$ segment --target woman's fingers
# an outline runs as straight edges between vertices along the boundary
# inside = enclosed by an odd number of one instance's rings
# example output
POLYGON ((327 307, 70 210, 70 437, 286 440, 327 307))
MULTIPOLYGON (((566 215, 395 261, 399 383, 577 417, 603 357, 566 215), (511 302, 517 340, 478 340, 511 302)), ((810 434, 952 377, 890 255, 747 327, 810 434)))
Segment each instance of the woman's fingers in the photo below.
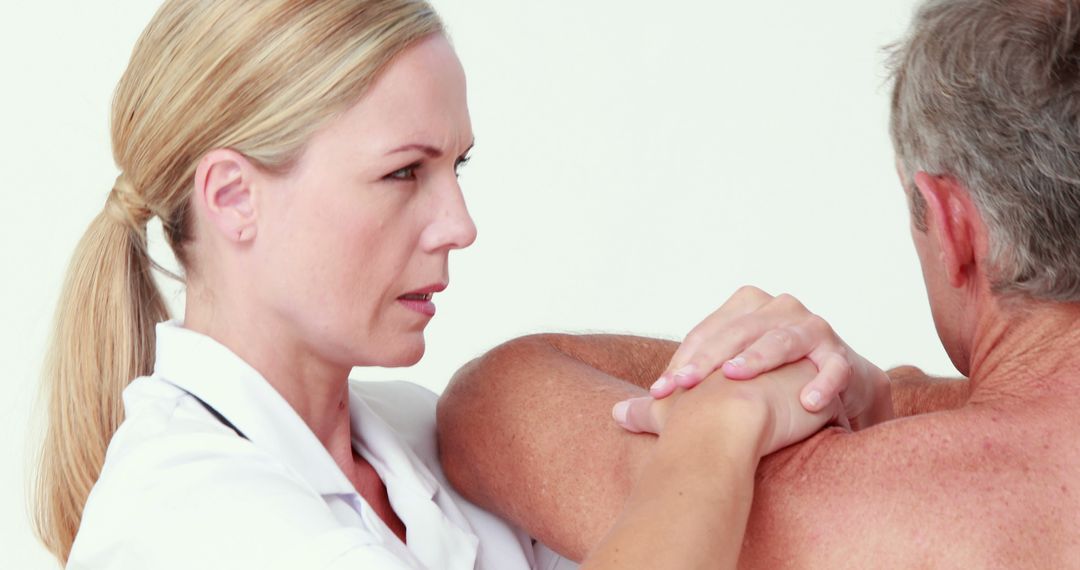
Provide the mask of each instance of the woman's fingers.
MULTIPOLYGON (((702 368, 696 363, 687 361, 674 370, 667 370, 650 388, 650 395, 655 398, 661 399, 670 395, 678 388, 691 388, 697 385, 704 376, 701 372, 702 368)), ((671 361, 675 362, 677 358, 684 361, 688 359, 676 357, 671 361)))
POLYGON ((613 418, 622 428, 634 433, 650 433, 659 434, 662 430, 666 416, 664 412, 666 405, 651 397, 639 397, 616 403, 613 409, 613 418))
POLYGON ((864 358, 852 352, 848 361, 851 365, 850 378, 846 387, 842 388, 841 395, 847 417, 852 420, 853 428, 862 429, 894 417, 889 376, 882 370, 864 358))
POLYGON ((796 324, 767 331, 756 341, 734 358, 724 363, 721 370, 729 379, 748 380, 769 371, 805 358, 814 363, 819 372, 803 389, 800 399, 807 411, 818 413, 842 394, 851 383, 854 373, 853 360, 857 358, 823 319, 807 312, 807 316, 796 324))
POLYGON ((798 326, 790 326, 766 331, 748 347, 735 357, 723 363, 721 369, 728 378, 740 380, 751 379, 762 373, 803 358, 813 350, 816 339, 811 338, 798 326))
MULTIPOLYGON (((666 398, 678 389, 690 389, 718 370, 731 380, 750 380, 761 374, 807 358, 817 366, 818 374, 800 391, 799 402, 811 413, 821 412, 857 381, 864 384, 864 379, 854 379, 856 365, 861 366, 861 358, 852 352, 823 319, 812 313, 798 300, 786 294, 773 297, 758 289, 747 287, 740 290, 719 309, 694 328, 676 351, 666 371, 650 389, 651 397, 658 399, 666 398)), ((855 402, 846 402, 849 408, 861 409, 863 399, 856 395, 855 402)))
POLYGON ((781 296, 768 307, 746 316, 741 320, 755 322, 762 330, 752 344, 723 364, 722 369, 728 378, 744 380, 753 378, 760 374, 796 361, 814 353, 842 347, 842 343, 827 322, 807 310, 801 303, 789 296, 781 296))
MULTIPOLYGON (((613 415, 620 426, 634 433, 661 433, 667 425, 670 414, 698 414, 694 417, 707 417, 712 413, 723 413, 736 403, 756 402, 764 406, 772 423, 766 439, 761 442, 762 453, 769 453, 808 437, 830 422, 846 426, 847 420, 841 400, 836 398, 812 411, 808 410, 800 399, 802 390, 817 377, 818 371, 812 363, 804 361, 777 369, 765 377, 748 382, 733 382, 716 373, 706 380, 701 386, 692 391, 679 390, 673 397, 659 400, 649 397, 631 399, 614 405, 613 415)), ((833 371, 835 365, 831 359, 826 369, 833 371)))
POLYGON ((837 406, 837 413, 834 418, 833 423, 838 426, 849 432, 853 431, 851 422, 845 413, 844 414, 843 406, 838 403, 837 406))
MULTIPOLYGON (((665 398, 678 388, 691 388, 720 367, 722 361, 740 350, 763 332, 760 325, 753 328, 731 326, 733 320, 755 312, 772 300, 772 296, 757 288, 748 286, 741 288, 721 306, 691 331, 677 349, 665 371, 649 390, 653 398, 665 398)), ((748 324, 752 326, 756 322, 751 320, 748 324)))
POLYGON ((822 406, 816 411, 808 411, 800 400, 801 393, 807 384, 813 381, 818 372, 812 363, 804 361, 778 369, 766 376, 743 384, 748 387, 757 386, 765 395, 772 411, 773 427, 770 438, 764 447, 765 453, 770 453, 811 436, 829 423, 837 423, 843 426, 846 419, 841 402, 835 399, 830 403, 822 406))
POLYGON ((818 412, 833 402, 849 385, 852 374, 852 367, 846 356, 835 350, 823 350, 816 360, 812 354, 811 359, 818 368, 818 373, 813 380, 804 387, 800 396, 800 400, 807 411, 812 412, 818 412))

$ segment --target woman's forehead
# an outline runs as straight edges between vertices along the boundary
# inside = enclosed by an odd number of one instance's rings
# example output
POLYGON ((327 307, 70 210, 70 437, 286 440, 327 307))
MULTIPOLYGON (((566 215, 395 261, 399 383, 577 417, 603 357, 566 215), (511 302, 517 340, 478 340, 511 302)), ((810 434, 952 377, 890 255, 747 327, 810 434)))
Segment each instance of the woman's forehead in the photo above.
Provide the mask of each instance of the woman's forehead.
POLYGON ((473 136, 467 104, 464 74, 455 54, 446 39, 441 36, 433 36, 405 51, 392 62, 361 99, 328 127, 325 134, 353 140, 355 149, 366 153, 385 154, 405 145, 421 145, 442 151, 456 153, 471 145, 473 136))

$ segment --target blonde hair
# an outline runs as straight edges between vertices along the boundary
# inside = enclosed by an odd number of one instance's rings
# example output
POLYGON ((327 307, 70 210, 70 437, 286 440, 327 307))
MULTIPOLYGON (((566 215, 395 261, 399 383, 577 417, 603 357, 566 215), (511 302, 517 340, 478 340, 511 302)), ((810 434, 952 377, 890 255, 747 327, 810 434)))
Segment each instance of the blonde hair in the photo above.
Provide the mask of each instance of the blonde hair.
POLYGON ((123 419, 122 390, 135 378, 153 373, 156 323, 168 318, 167 308, 154 282, 147 247, 146 223, 155 216, 161 220, 166 238, 183 268, 190 265, 185 247, 191 240, 189 201, 197 162, 210 150, 230 147, 269 171, 288 171, 313 133, 360 98, 382 69, 398 54, 424 37, 444 31, 435 11, 423 0, 170 0, 161 7, 140 38, 115 95, 112 112, 113 155, 123 174, 118 178, 102 212, 95 217, 75 251, 61 297, 44 374, 48 420, 36 484, 35 524, 39 538, 62 563, 67 561, 89 492, 99 476, 108 442, 123 419))

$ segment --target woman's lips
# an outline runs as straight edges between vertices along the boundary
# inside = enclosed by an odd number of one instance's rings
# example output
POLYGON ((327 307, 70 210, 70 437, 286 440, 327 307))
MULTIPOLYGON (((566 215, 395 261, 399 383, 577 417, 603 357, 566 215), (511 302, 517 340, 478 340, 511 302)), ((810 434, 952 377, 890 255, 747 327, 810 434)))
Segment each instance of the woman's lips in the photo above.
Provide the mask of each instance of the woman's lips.
POLYGON ((432 301, 433 293, 411 293, 400 296, 397 301, 407 308, 424 315, 431 317, 436 314, 436 306, 432 301))

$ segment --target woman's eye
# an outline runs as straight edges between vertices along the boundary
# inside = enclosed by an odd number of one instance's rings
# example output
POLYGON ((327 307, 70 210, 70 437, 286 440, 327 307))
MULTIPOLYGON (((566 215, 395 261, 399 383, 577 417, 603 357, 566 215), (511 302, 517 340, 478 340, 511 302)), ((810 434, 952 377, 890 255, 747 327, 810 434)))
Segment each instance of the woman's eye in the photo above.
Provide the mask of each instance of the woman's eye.
POLYGON ((385 177, 385 179, 407 181, 416 179, 416 171, 419 166, 418 164, 413 164, 393 172, 385 177))
POLYGON ((458 159, 455 164, 455 175, 459 176, 461 169, 467 165, 472 158, 468 156, 465 156, 458 159))

